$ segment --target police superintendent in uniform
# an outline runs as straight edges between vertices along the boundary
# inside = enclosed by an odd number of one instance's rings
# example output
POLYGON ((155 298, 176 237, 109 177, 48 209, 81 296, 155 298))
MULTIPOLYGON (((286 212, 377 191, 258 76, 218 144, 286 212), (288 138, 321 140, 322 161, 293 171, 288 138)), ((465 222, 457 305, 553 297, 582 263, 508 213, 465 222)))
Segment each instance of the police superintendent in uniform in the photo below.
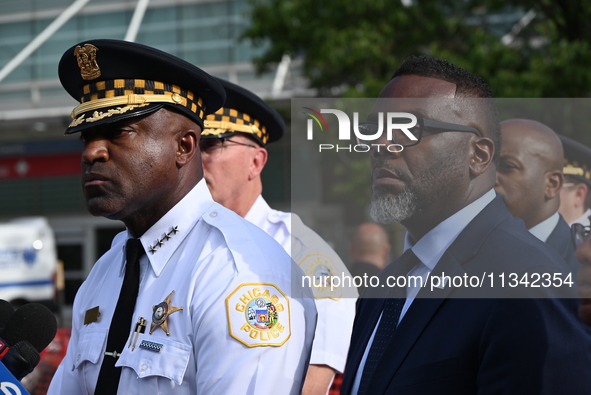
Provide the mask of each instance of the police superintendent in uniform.
POLYGON ((123 221, 127 229, 115 237, 110 250, 97 261, 76 297, 73 309, 72 335, 67 352, 50 386, 49 394, 260 394, 265 393, 296 394, 300 392, 308 361, 315 323, 315 307, 310 293, 293 294, 290 281, 301 272, 279 245, 259 229, 213 201, 202 176, 200 154, 198 144, 204 116, 218 109, 224 101, 224 90, 213 78, 195 66, 161 51, 135 43, 113 40, 91 40, 75 45, 64 53, 59 65, 59 75, 64 89, 82 103, 71 112, 73 120, 65 134, 79 133, 84 144, 82 155, 83 186, 87 207, 91 214, 123 221))
POLYGON ((219 79, 226 91, 226 102, 222 108, 206 117, 204 130, 201 137, 201 146, 204 177, 215 201, 232 210, 265 231, 281 244, 310 279, 314 277, 317 281, 316 285, 312 284, 318 313, 318 321, 309 368, 304 386, 304 394, 326 394, 335 374, 343 372, 354 318, 357 293, 356 287, 330 287, 330 282, 324 287, 321 280, 331 276, 350 277, 346 266, 330 246, 316 233, 304 224, 296 214, 272 209, 261 195, 263 186, 260 175, 267 161, 268 155, 266 145, 280 139, 284 133, 285 125, 280 115, 257 95, 233 83, 219 79))

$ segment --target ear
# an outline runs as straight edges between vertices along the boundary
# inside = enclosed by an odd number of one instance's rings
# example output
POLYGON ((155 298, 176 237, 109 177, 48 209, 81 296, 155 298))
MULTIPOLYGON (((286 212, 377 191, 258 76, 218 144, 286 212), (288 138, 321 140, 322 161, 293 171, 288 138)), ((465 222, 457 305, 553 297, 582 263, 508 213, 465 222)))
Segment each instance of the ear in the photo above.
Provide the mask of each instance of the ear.
POLYGON ((493 141, 489 138, 485 137, 476 137, 471 140, 470 145, 470 159, 469 163, 470 173, 473 177, 483 174, 491 164, 495 149, 493 141))
POLYGON ((195 156, 199 153, 198 146, 198 140, 199 132, 192 129, 187 129, 179 132, 178 137, 177 152, 176 159, 176 163, 179 168, 184 166, 192 161, 195 156))
POLYGON ((548 200, 552 199, 559 195, 561 189, 564 182, 564 177, 562 171, 558 170, 550 171, 545 173, 545 198, 548 200))
POLYGON ((588 186, 584 183, 580 183, 576 185, 575 194, 576 200, 575 198, 575 203, 577 207, 585 206, 585 202, 588 191, 588 186))
POLYGON ((256 152, 253 157, 250 166, 249 176, 249 180, 252 180, 260 175, 267 161, 268 157, 268 153, 266 149, 262 147, 257 147, 256 152))

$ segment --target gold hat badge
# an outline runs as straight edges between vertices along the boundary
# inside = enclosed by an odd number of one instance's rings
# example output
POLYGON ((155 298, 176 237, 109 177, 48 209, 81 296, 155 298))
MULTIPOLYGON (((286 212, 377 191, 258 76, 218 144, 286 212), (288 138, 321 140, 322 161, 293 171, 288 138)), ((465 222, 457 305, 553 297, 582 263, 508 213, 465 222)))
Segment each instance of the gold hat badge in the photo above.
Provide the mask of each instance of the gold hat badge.
POLYGON ((81 75, 84 80, 92 80, 101 76, 101 71, 96 59, 96 53, 98 50, 98 48, 91 44, 85 44, 83 47, 77 46, 74 51, 74 56, 76 56, 77 62, 81 70, 81 75))

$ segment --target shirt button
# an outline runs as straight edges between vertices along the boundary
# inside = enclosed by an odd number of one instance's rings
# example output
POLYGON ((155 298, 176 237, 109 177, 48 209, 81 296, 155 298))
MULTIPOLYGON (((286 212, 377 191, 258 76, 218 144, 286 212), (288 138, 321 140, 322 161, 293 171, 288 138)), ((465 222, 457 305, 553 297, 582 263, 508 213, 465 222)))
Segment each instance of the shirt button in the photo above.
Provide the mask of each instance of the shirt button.
POLYGON ((77 354, 76 359, 78 361, 80 361, 81 357, 81 355, 79 354, 77 354))
POLYGON ((215 211, 212 212, 211 213, 210 211, 209 216, 213 218, 217 217, 218 213, 215 211))
POLYGON ((140 371, 143 372, 144 372, 148 369, 148 365, 144 363, 143 362, 140 366, 140 371))

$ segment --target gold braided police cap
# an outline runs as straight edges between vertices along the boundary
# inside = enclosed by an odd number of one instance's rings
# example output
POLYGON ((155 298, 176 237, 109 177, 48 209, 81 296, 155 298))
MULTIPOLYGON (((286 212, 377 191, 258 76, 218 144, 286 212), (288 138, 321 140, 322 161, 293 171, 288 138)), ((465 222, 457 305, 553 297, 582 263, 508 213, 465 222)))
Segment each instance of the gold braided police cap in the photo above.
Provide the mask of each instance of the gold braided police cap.
POLYGON ((67 135, 91 127, 152 113, 164 107, 180 112, 203 127, 203 120, 206 115, 216 111, 224 103, 225 95, 223 87, 211 76, 199 68, 179 58, 159 50, 141 44, 124 41, 103 39, 85 41, 74 46, 65 52, 60 61, 58 70, 60 81, 68 93, 80 103, 72 112, 72 121, 66 131, 67 135))
POLYGON ((223 107, 214 113, 206 116, 204 129, 200 139, 228 137, 238 133, 246 134, 263 147, 267 144, 280 139, 285 131, 285 123, 276 110, 255 94, 239 86, 222 79, 217 79, 226 91, 226 100, 223 107))
POLYGON ((563 175, 574 178, 591 186, 591 149, 584 145, 565 136, 559 135, 560 138, 563 145, 564 153, 564 158, 563 175))

